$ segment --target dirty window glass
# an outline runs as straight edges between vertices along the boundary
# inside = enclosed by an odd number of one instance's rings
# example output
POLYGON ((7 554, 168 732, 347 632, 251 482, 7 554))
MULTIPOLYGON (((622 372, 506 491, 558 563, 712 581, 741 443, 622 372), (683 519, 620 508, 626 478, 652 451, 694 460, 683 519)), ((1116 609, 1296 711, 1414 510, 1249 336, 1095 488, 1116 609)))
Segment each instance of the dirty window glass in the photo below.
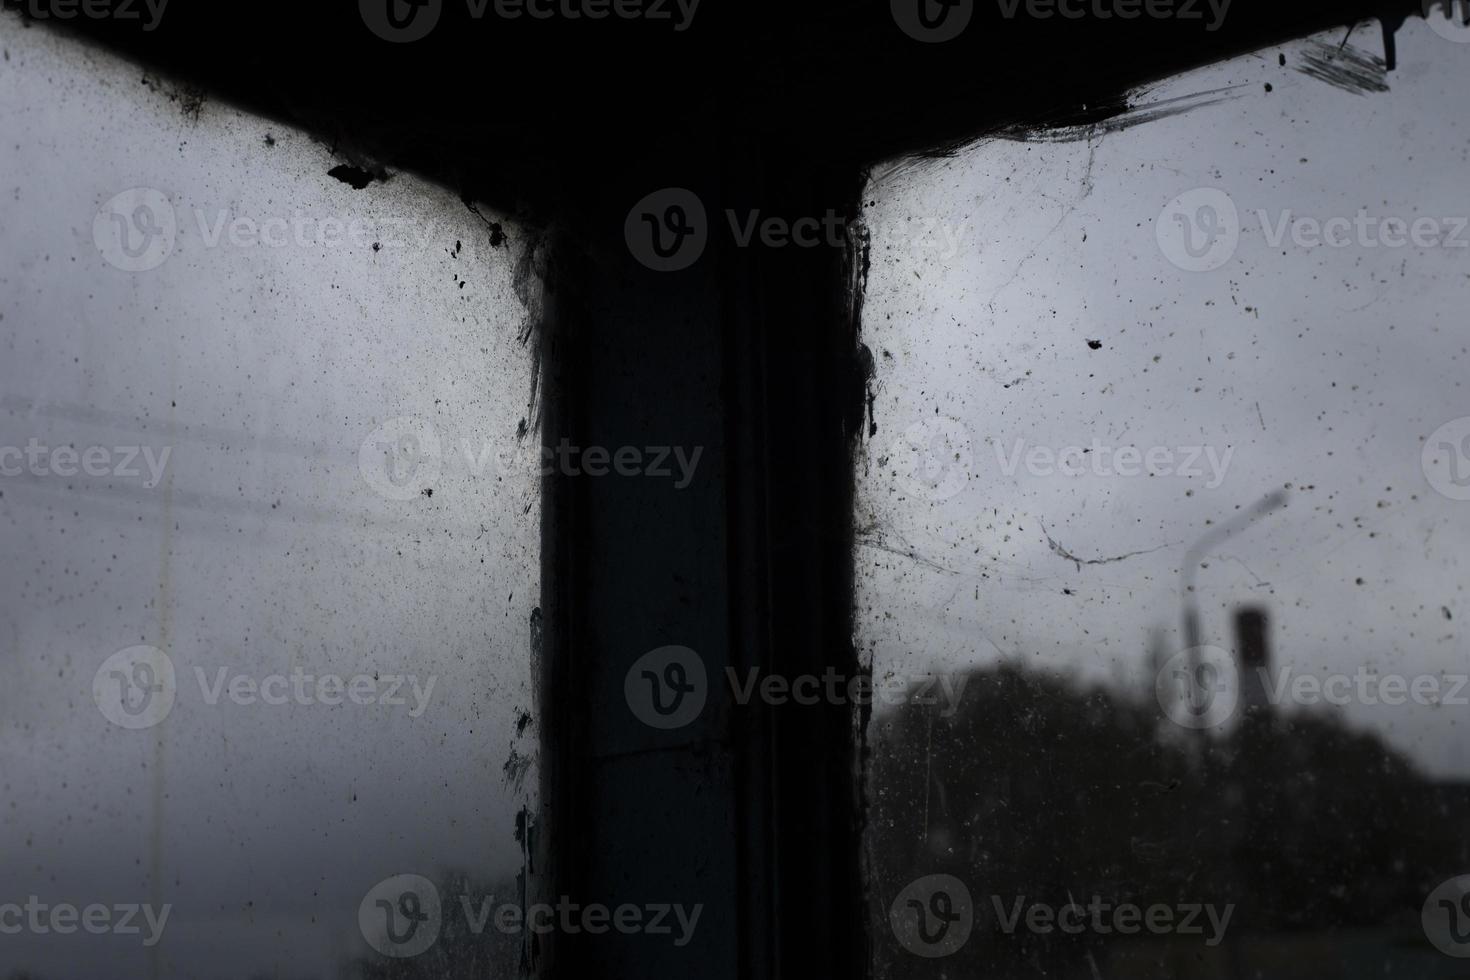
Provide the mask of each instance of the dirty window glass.
POLYGON ((521 935, 459 911, 519 903, 532 847, 537 776, 530 665, 537 632, 539 510, 534 386, 537 289, 532 248, 514 225, 412 176, 387 174, 287 126, 265 121, 7 14, 0 19, 0 655, 0 976, 284 977, 510 975, 528 951, 521 935))
POLYGON ((1135 93, 1135 109, 1103 125, 989 137, 946 157, 902 160, 875 170, 865 201, 873 246, 862 333, 873 358, 872 429, 860 463, 857 549, 859 642, 877 677, 932 678, 923 702, 876 706, 867 732, 868 868, 878 977, 1463 977, 1470 950, 1470 662, 1462 623, 1470 616, 1470 394, 1465 314, 1470 265, 1464 173, 1470 129, 1458 95, 1470 81, 1469 37, 1453 21, 1412 21, 1398 34, 1398 69, 1387 74, 1376 23, 1260 52, 1135 93))

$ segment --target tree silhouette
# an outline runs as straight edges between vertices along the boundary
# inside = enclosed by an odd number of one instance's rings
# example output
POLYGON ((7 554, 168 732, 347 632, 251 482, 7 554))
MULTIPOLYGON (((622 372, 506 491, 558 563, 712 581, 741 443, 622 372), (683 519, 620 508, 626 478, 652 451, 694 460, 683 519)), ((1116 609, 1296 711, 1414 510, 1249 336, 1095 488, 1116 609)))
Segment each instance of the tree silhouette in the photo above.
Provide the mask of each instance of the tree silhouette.
MULTIPOLYGON (((958 712, 946 720, 935 706, 905 705, 874 720, 868 781, 870 809, 868 854, 878 977, 1118 976, 1125 958, 1152 941, 1156 951, 1146 976, 1256 977, 1242 960, 1239 937, 1358 931, 1399 935, 1415 955, 1433 954, 1419 929, 1420 904, 1439 882, 1470 869, 1470 791, 1463 785, 1435 785, 1374 735, 1349 730, 1332 718, 1278 716, 1268 710, 1247 717, 1225 736, 1194 737, 1164 720, 1152 696, 1133 699, 1009 665, 971 673, 958 712), (991 896, 1060 906, 1098 896, 1110 903, 1236 905, 1226 943, 1206 950, 1201 939, 1001 931, 991 910, 991 896), (951 959, 930 961, 913 956, 895 943, 888 921, 888 904, 913 880, 937 873, 952 874, 970 887, 976 908, 974 937, 951 959)), ((1383 976, 1402 948, 1384 941, 1365 976, 1383 976)), ((1319 976, 1335 975, 1329 964, 1307 961, 1319 976)), ((1438 956, 1445 971, 1459 962, 1438 956)))

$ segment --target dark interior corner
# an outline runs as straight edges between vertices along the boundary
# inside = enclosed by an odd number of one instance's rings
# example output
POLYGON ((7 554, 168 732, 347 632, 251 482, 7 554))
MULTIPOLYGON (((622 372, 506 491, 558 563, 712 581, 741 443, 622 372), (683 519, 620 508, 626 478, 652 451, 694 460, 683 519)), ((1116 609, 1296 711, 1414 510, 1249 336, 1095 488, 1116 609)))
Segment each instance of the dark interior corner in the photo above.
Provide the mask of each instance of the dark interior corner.
MULTIPOLYGON (((665 644, 697 648, 711 672, 749 668, 856 676, 866 669, 854 644, 854 461, 868 431, 872 359, 860 330, 869 255, 861 239, 814 249, 741 249, 723 238, 678 276, 650 271, 624 247, 624 226, 634 202, 661 188, 689 188, 711 214, 836 215, 842 228, 854 226, 870 166, 905 153, 943 155, 989 132, 1025 135, 1128 124, 1130 90, 1188 69, 1330 29, 1394 33, 1421 9, 1410 1, 1240 0, 1219 31, 1184 31, 1164 21, 1063 23, 1004 19, 986 4, 961 39, 924 45, 903 34, 885 2, 705 0, 701 17, 683 32, 659 24, 472 20, 460 4, 446 3, 438 30, 419 44, 389 44, 370 33, 356 3, 242 4, 172 0, 167 22, 151 32, 119 20, 55 20, 46 15, 60 0, 5 1, 34 30, 64 29, 113 51, 205 100, 221 100, 311 132, 342 161, 333 175, 368 195, 400 173, 415 173, 534 228, 546 300, 537 330, 542 444, 635 445, 662 441, 701 446, 719 479, 671 499, 656 488, 547 477, 538 632, 544 792, 537 858, 559 894, 685 894, 729 927, 696 939, 697 956, 620 937, 564 936, 535 948, 530 966, 550 976, 658 976, 700 963, 707 977, 865 977, 871 970, 861 779, 868 716, 834 704, 803 713, 725 703, 674 735, 613 719, 633 653, 665 644)), ((1264 647, 1265 614, 1241 615, 1245 646, 1264 647)))

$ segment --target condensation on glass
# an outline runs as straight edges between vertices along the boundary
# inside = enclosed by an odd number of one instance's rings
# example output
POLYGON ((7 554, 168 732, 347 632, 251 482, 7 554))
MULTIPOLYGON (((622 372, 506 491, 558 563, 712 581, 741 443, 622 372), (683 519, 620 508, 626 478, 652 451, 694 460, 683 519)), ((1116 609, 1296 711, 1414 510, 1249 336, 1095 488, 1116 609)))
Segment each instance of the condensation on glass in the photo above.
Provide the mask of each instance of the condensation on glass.
POLYGON ((477 936, 464 910, 520 902, 537 793, 532 678, 540 567, 534 251, 516 227, 410 175, 378 179, 301 132, 218 103, 71 40, 5 15, 0 24, 0 544, 0 974, 34 976, 289 977, 508 975, 523 958, 522 937, 488 926, 477 936), (438 929, 433 949, 412 960, 390 960, 371 945, 388 902, 399 932, 438 929), (404 905, 401 875, 417 875, 437 890, 441 914, 429 922, 428 898, 404 905))
POLYGON ((872 432, 860 461, 857 546, 859 642, 878 679, 928 693, 927 704, 879 702, 868 730, 868 847, 875 968, 878 977, 1464 977, 1470 948, 1470 664, 1462 624, 1470 614, 1470 396, 1466 298, 1470 288, 1470 203, 1463 188, 1470 130, 1461 95, 1470 78, 1470 49, 1453 23, 1414 20, 1399 33, 1399 68, 1385 74, 1377 25, 1315 37, 1175 78, 1136 96, 1136 109, 1106 125, 988 137, 948 157, 899 160, 875 173, 865 199, 872 251, 862 337, 873 355, 872 432))

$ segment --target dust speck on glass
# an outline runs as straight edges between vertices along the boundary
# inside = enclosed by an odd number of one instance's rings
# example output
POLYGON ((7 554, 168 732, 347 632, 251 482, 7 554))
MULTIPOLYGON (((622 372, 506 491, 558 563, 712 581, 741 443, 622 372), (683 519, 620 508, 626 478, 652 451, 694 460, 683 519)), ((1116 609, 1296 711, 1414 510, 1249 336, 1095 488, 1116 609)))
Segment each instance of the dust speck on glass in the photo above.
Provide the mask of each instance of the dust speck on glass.
POLYGON ((877 677, 935 675, 932 696, 875 711, 867 732, 868 865, 875 974, 879 977, 1462 977, 1470 950, 1470 657, 1464 633, 1470 512, 1470 357, 1465 320, 1470 214, 1463 179, 1470 133, 1461 95, 1470 79, 1470 54, 1453 22, 1411 20, 1398 35, 1399 67, 1387 74, 1376 24, 1258 52, 1136 92, 1133 111, 1104 125, 985 138, 948 157, 897 160, 875 171, 865 197, 872 247, 862 335, 874 361, 871 428, 859 462, 856 558, 859 645, 877 677))
POLYGON ((537 732, 530 675, 539 586, 539 411, 534 399, 536 286, 528 244, 513 225, 431 184, 342 159, 309 135, 209 100, 94 49, 5 15, 0 21, 0 393, 0 866, 0 972, 8 976, 379 976, 411 952, 391 976, 512 975, 526 958, 525 936, 462 913, 522 900, 537 799, 537 732))

